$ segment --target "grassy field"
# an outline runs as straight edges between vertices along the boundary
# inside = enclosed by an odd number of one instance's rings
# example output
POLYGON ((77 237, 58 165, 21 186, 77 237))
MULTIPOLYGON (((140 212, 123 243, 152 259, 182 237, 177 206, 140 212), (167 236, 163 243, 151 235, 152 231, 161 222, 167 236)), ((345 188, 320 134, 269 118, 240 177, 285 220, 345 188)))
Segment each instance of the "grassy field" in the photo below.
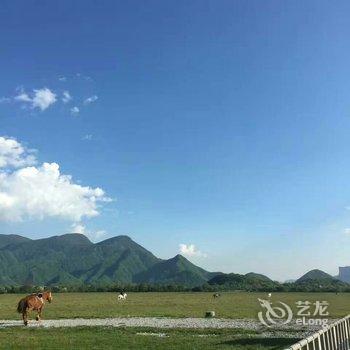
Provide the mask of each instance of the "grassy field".
POLYGON ((97 328, 57 329, 8 329, 0 330, 0 349, 36 349, 146 349, 199 349, 203 350, 208 349, 254 350, 258 349, 263 350, 273 350, 282 349, 294 343, 297 339, 281 339, 279 338, 261 339, 254 337, 254 333, 235 330, 217 330, 213 331, 193 330, 169 330, 163 331, 148 329, 118 329, 95 327, 97 328))
MULTIPOLYGON (((257 318, 257 314, 261 309, 257 299, 260 298, 267 299, 267 295, 260 293, 222 293, 221 297, 213 300, 212 293, 129 293, 126 301, 117 301, 117 293, 63 293, 54 295, 53 303, 45 306, 44 315, 45 319, 66 318, 102 318, 124 316, 151 316, 184 317, 203 317, 206 310, 214 310, 219 318, 257 318)), ((271 301, 282 301, 295 308, 295 302, 300 300, 313 302, 317 300, 328 301, 330 305, 328 310, 332 319, 344 316, 350 313, 350 294, 320 293, 274 293, 271 301)), ((16 309, 17 302, 23 296, 11 294, 2 294, 0 298, 0 319, 19 319, 16 309)))
MULTIPOLYGON (((166 329, 168 330, 151 329, 91 327, 56 329, 28 329, 22 328, 0 329, 0 349, 116 349, 197 349, 272 350, 283 349, 299 340, 297 339, 270 338, 266 339, 260 338, 253 331, 241 330, 192 330, 166 329), (162 332, 166 336, 158 336, 162 332)), ((206 310, 215 310, 217 317, 228 318, 257 318, 257 314, 261 309, 257 298, 267 299, 266 293, 222 293, 221 297, 213 300, 212 293, 129 293, 126 301, 117 301, 117 293, 63 293, 54 295, 54 300, 52 304, 47 304, 44 313, 44 318, 48 319, 65 318, 101 318, 125 316, 192 317, 203 317, 206 310)), ((295 301, 328 301, 330 317, 337 318, 350 314, 350 294, 318 293, 274 293, 272 297, 273 302, 283 301, 295 309, 295 301)), ((0 295, 0 319, 21 319, 16 312, 16 304, 23 295, 0 295)))

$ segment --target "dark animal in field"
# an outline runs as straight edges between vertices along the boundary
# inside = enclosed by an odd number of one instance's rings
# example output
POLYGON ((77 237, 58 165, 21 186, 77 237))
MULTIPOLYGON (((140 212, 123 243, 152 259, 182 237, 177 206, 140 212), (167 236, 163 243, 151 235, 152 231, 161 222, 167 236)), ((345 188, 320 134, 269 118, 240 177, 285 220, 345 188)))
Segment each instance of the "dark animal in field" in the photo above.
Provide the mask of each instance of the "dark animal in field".
POLYGON ((211 318, 215 317, 215 311, 208 311, 205 313, 205 317, 207 318, 211 318))
POLYGON ((213 298, 218 298, 222 295, 219 293, 215 293, 214 295, 213 293, 213 298))
POLYGON ((23 321, 25 326, 27 326, 28 322, 28 313, 31 311, 37 311, 37 313, 36 320, 39 321, 41 319, 42 313, 43 308, 45 304, 45 300, 51 303, 53 298, 51 292, 43 292, 41 293, 37 293, 29 295, 21 299, 18 304, 17 309, 18 313, 22 314, 23 321))

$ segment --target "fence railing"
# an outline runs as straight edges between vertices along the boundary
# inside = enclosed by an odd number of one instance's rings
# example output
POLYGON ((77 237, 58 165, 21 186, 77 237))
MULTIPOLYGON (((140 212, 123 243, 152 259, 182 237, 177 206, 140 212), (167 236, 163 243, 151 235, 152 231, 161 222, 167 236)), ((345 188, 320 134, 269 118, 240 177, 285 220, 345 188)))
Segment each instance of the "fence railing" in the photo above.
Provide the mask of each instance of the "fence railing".
POLYGON ((325 327, 321 330, 306 338, 293 345, 286 350, 350 350, 350 314, 348 316, 335 322, 330 325, 325 327))

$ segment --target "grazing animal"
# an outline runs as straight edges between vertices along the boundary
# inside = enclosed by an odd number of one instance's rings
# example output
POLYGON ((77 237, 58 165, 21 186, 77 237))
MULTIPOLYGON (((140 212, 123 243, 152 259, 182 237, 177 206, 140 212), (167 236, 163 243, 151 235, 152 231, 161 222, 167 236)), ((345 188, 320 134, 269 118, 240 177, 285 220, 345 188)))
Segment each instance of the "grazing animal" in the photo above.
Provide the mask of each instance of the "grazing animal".
POLYGON ((118 295, 118 300, 126 300, 127 296, 127 293, 123 292, 119 292, 121 293, 118 295))
POLYGON ((268 297, 271 298, 272 297, 272 293, 268 293, 268 297))
POLYGON ((31 311, 37 311, 37 313, 36 320, 39 321, 41 319, 42 313, 43 308, 45 304, 45 301, 48 301, 50 304, 53 300, 52 293, 48 291, 46 292, 42 292, 29 295, 21 299, 18 304, 17 308, 17 312, 21 314, 22 314, 23 321, 25 326, 29 325, 28 324, 28 313, 31 311))
POLYGON ((218 298, 222 295, 219 293, 215 293, 214 295, 213 293, 213 298, 218 298))

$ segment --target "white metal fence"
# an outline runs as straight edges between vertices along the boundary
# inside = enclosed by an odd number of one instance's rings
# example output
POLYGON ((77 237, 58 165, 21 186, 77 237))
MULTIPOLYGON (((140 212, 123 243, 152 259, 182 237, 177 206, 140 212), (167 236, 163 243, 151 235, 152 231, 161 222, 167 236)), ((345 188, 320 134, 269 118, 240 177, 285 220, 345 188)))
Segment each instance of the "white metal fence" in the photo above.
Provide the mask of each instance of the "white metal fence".
POLYGON ((350 314, 348 316, 326 327, 314 334, 308 337, 293 345, 286 350, 350 350, 350 314))

